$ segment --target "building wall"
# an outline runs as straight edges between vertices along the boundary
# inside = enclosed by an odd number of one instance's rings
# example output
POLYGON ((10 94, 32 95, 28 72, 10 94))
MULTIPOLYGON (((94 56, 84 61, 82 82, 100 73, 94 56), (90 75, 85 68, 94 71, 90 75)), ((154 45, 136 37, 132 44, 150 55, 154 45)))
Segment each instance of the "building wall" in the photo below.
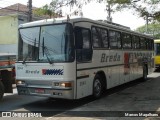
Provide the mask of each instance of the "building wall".
POLYGON ((0 17, 0 42, 1 46, 3 43, 4 45, 7 44, 15 44, 17 43, 18 33, 18 24, 17 15, 12 15, 10 16, 4 16, 0 17))
MULTIPOLYGON (((28 21, 28 17, 25 15, 20 15, 16 14, 14 15, 0 16, 0 53, 13 53, 17 54, 18 46, 18 28, 20 24, 27 23, 28 21)), ((35 20, 38 20, 38 18, 33 18, 33 22, 35 20)))
POLYGON ((17 49, 18 33, 18 19, 17 15, 10 15, 8 16, 1 16, 0 19, 0 53, 17 53, 17 49))

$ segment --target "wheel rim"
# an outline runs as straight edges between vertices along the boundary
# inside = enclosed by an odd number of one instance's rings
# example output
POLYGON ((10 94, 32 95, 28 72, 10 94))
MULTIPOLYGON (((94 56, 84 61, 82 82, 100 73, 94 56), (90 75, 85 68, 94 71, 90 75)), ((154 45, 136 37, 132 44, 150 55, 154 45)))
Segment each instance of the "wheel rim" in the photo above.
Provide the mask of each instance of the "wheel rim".
POLYGON ((99 79, 96 79, 94 83, 94 92, 95 96, 99 96, 101 92, 101 88, 102 89, 101 83, 99 79))

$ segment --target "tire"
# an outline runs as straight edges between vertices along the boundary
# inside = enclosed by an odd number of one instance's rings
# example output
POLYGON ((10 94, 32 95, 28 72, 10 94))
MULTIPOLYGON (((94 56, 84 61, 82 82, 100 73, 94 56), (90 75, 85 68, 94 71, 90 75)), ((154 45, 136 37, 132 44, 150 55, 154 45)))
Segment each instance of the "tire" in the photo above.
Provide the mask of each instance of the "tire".
POLYGON ((93 97, 97 99, 101 97, 103 92, 103 88, 102 79, 99 75, 96 75, 95 79, 94 77, 93 88, 93 97))
POLYGON ((12 82, 12 72, 7 70, 2 70, 1 73, 1 75, 4 87, 5 87, 5 93, 13 93, 12 82))
POLYGON ((144 65, 143 68, 143 74, 142 81, 146 81, 147 79, 147 74, 148 76, 147 71, 147 66, 144 65))
POLYGON ((2 82, 0 80, 0 101, 3 97, 4 93, 4 86, 2 82))

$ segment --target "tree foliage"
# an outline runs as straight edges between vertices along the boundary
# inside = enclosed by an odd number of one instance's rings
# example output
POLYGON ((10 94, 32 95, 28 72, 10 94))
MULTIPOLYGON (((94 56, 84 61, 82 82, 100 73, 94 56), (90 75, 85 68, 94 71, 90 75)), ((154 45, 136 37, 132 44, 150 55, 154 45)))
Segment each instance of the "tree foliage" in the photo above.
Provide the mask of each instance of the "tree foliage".
MULTIPOLYGON (((160 23, 160 9, 158 9, 160 5, 160 0, 82 0, 52 0, 52 2, 48 5, 43 6, 43 7, 36 10, 35 13, 39 15, 44 14, 42 15, 48 14, 50 16, 54 15, 55 13, 62 14, 62 12, 61 8, 64 6, 68 6, 72 8, 74 6, 76 6, 78 8, 82 8, 82 6, 91 2, 92 1, 96 1, 100 3, 104 2, 105 3, 107 8, 106 9, 107 11, 109 10, 111 14, 111 12, 113 12, 120 11, 124 9, 130 9, 134 10, 134 14, 136 12, 139 17, 143 17, 144 19, 149 18, 153 20, 159 21, 160 23), (108 9, 109 8, 110 6, 110 9, 108 9)), ((109 15, 109 12, 108 13, 109 15)))
POLYGON ((34 14, 38 16, 40 16, 49 15, 51 17, 53 13, 50 9, 48 5, 47 4, 41 8, 36 9, 33 11, 33 15, 34 14))
POLYGON ((38 16, 45 16, 43 15, 48 16, 51 18, 52 17, 56 17, 54 16, 60 14, 60 12, 56 12, 56 11, 58 4, 58 0, 52 0, 52 1, 49 5, 47 4, 43 6, 40 8, 34 10, 33 13, 38 16))
POLYGON ((148 25, 148 27, 145 25, 140 27, 136 29, 136 31, 142 33, 146 33, 154 36, 155 39, 159 39, 160 37, 160 24, 156 23, 152 23, 148 25), (147 27, 147 28, 146 29, 146 27, 147 27))

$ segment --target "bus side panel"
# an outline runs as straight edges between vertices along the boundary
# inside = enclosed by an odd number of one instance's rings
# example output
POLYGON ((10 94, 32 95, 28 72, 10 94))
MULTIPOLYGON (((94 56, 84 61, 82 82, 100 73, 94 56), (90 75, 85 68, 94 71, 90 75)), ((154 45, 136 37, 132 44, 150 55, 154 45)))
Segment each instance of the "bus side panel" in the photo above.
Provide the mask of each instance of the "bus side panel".
POLYGON ((122 63, 122 52, 121 50, 117 51, 119 50, 108 50, 108 56, 106 58, 108 73, 106 74, 107 78, 107 89, 110 88, 115 87, 113 86, 117 86, 121 84, 120 74, 120 70, 122 63))
MULTIPOLYGON (((82 71, 77 71, 77 86, 76 84, 77 88, 77 98, 76 96, 77 99, 85 97, 92 94, 92 90, 94 75, 92 74, 92 70, 80 70, 82 71)), ((80 66, 80 64, 77 65, 80 66)), ((85 64, 84 62, 83 64, 85 64)))

